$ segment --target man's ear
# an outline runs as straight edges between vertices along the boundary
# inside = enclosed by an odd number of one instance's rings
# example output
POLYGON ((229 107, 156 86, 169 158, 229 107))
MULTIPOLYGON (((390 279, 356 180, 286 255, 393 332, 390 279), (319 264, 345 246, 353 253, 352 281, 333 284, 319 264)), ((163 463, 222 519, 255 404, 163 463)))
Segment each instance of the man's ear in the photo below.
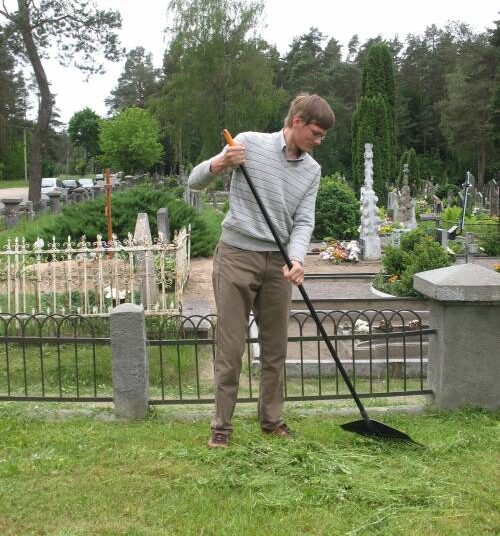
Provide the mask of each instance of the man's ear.
POLYGON ((298 115, 294 115, 292 120, 292 124, 294 125, 299 124, 303 122, 300 116, 298 115))

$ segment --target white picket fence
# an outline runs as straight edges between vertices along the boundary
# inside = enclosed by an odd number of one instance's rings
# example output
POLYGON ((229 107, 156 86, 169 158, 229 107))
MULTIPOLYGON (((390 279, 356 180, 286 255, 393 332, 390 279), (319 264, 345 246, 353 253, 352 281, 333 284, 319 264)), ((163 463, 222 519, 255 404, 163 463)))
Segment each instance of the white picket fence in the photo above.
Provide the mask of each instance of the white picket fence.
POLYGON ((40 239, 30 246, 23 238, 10 240, 0 253, 0 312, 15 313, 48 313, 92 315, 108 315, 113 307, 119 303, 143 304, 146 314, 178 314, 182 308, 182 292, 189 276, 190 256, 190 227, 179 230, 171 243, 160 236, 152 241, 136 241, 130 233, 127 240, 121 241, 114 236, 109 244, 99 234, 95 243, 88 243, 84 237, 76 243, 68 236, 66 243, 60 244, 53 239, 51 243, 46 245, 40 239))

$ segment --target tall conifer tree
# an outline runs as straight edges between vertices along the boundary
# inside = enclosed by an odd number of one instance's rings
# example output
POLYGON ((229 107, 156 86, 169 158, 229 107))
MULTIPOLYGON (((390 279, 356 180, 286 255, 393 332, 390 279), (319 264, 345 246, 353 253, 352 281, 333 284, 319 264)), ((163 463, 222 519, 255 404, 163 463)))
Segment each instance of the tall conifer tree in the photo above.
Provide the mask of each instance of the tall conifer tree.
POLYGON ((393 61, 389 47, 384 43, 378 43, 371 46, 368 52, 362 76, 362 93, 359 106, 353 116, 353 175, 355 190, 359 190, 363 182, 364 174, 364 143, 373 143, 373 161, 374 189, 381 202, 385 202, 386 190, 386 185, 395 178, 395 90, 393 61))

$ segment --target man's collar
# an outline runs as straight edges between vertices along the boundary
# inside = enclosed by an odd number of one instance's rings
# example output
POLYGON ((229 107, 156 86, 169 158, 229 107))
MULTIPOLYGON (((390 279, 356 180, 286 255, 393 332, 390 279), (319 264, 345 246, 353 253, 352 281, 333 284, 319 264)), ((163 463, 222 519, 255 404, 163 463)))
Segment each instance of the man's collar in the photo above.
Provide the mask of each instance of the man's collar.
POLYGON ((306 153, 305 152, 301 152, 300 156, 297 158, 290 159, 288 156, 288 151, 285 138, 284 135, 284 129, 282 129, 279 133, 279 138, 280 148, 282 151, 284 155, 286 160, 290 162, 296 162, 303 161, 305 157, 306 153))

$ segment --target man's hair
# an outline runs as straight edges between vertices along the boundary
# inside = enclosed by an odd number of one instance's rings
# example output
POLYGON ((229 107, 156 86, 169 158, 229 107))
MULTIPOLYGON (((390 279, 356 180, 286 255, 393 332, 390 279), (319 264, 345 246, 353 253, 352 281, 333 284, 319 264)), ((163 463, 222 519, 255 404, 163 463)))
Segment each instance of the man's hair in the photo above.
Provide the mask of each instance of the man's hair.
POLYGON ((296 96, 291 103, 286 117, 284 121, 284 126, 288 127, 292 126, 293 116, 299 116, 305 124, 316 124, 326 130, 335 124, 335 115, 329 104, 323 98, 316 94, 309 95, 305 93, 296 96))

